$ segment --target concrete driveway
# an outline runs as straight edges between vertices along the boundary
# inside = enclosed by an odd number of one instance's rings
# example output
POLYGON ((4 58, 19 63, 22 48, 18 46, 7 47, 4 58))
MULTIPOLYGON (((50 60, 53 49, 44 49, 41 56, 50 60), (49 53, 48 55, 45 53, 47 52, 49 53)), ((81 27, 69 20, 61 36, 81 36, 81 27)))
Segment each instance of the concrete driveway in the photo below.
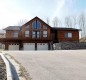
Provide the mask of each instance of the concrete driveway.
POLYGON ((75 50, 77 51, 73 50, 59 50, 57 51, 5 51, 5 53, 7 53, 11 55, 24 66, 32 79, 33 80, 86 80, 86 50, 75 50))

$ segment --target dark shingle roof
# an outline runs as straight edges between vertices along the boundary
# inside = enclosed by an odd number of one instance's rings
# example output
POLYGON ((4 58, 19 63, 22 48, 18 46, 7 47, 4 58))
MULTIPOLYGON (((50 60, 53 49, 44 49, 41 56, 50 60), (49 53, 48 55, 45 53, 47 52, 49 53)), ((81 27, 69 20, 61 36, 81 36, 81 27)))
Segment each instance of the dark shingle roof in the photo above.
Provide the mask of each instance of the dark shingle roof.
POLYGON ((8 27, 3 30, 20 30, 20 27, 22 26, 8 26, 8 27))
POLYGON ((79 30, 81 29, 72 28, 60 27, 52 27, 53 30, 79 30))

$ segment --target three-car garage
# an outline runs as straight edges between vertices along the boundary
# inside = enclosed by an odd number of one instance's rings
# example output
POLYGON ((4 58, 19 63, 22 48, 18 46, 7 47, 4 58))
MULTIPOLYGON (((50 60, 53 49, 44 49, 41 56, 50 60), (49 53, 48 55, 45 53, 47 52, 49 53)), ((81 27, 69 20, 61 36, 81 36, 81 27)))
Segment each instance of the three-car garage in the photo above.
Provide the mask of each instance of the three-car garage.
MULTIPOLYGON (((23 48, 20 50, 48 50, 48 43, 23 43, 23 48)), ((20 49, 20 45, 15 43, 16 44, 9 44, 8 49, 11 50, 19 50, 20 49)))

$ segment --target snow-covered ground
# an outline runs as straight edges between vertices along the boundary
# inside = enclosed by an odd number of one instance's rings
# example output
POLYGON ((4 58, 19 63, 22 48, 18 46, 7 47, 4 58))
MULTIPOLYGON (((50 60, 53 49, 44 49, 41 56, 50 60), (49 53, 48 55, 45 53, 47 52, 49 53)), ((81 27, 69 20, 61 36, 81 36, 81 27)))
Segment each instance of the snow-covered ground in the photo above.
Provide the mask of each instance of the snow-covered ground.
POLYGON ((11 55, 12 56, 24 66, 32 79, 33 80, 86 80, 86 50, 58 50, 56 51, 5 51, 5 53, 7 53, 11 55))

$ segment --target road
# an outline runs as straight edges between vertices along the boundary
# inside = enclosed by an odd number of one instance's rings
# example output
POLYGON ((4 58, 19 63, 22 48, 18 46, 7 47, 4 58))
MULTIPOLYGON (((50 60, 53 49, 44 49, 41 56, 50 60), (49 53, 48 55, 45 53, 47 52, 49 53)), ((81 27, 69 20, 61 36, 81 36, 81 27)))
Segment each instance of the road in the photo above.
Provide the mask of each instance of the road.
POLYGON ((57 51, 5 51, 5 53, 7 53, 14 57, 14 58, 22 64, 30 75, 30 76, 32 79, 33 80, 86 80, 86 50, 59 50, 57 51))

